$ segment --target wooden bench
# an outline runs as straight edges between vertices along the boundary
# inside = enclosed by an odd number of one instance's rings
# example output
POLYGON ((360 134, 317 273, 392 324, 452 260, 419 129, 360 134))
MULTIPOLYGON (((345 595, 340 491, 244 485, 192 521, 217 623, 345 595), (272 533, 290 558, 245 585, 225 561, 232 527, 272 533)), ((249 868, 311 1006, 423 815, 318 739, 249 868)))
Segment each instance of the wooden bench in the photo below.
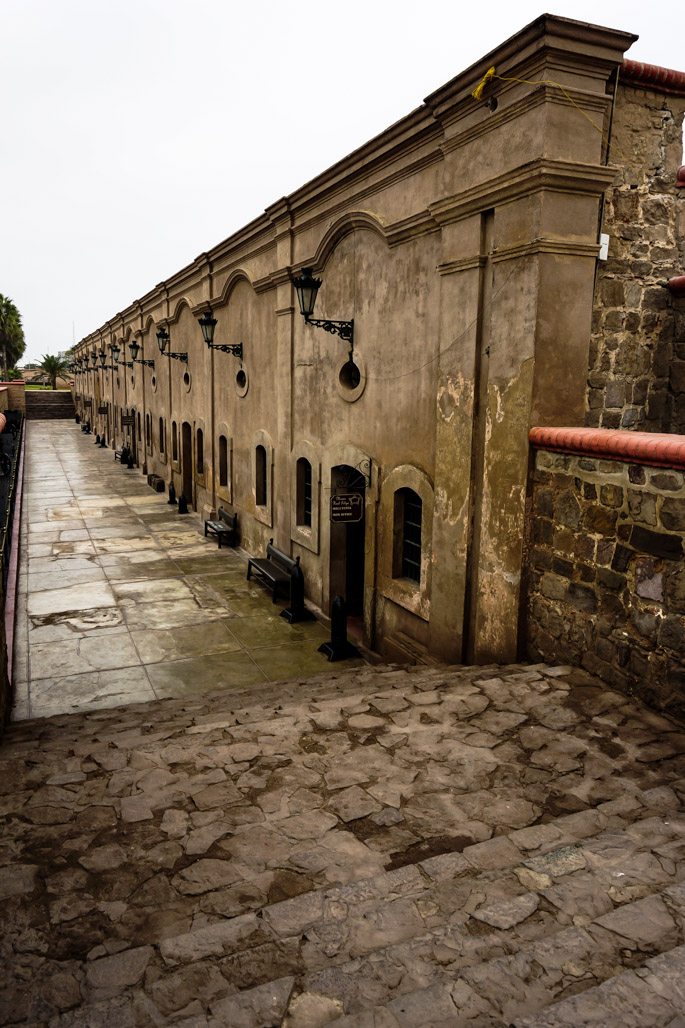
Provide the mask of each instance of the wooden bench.
POLYGON ((247 580, 250 580, 252 572, 268 587, 273 589, 272 602, 276 602, 280 588, 285 587, 285 592, 289 595, 290 587, 290 576, 295 567, 299 565, 300 557, 292 559, 273 545, 272 538, 266 548, 267 558, 248 558, 247 580))
POLYGON ((115 462, 117 461, 121 462, 122 457, 122 453, 124 449, 125 448, 121 448, 123 449, 115 450, 114 454, 114 458, 115 462))
POLYGON ((147 475, 147 483, 155 492, 160 493, 165 492, 165 484, 164 479, 153 473, 147 475))
POLYGON ((237 515, 220 506, 218 508, 218 520, 207 520, 204 522, 205 528, 205 537, 210 533, 218 538, 218 548, 221 548, 224 538, 230 546, 235 546, 237 539, 237 515))

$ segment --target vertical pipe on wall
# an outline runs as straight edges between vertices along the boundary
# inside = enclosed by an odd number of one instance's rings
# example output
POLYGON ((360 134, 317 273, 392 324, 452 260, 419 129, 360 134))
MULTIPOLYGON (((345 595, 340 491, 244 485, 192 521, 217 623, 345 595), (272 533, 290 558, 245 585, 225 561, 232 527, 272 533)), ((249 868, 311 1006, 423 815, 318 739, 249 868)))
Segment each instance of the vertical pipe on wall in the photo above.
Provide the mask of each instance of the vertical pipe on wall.
POLYGON ((468 532, 464 609, 464 622, 462 640, 462 660, 466 663, 474 663, 476 618, 478 606, 478 573, 480 557, 481 523, 484 477, 485 446, 490 334, 490 306, 492 294, 492 266, 490 255, 493 244, 494 210, 490 209, 481 213, 480 240, 480 257, 476 338, 475 343, 473 397, 473 428, 471 438, 471 447, 468 532))

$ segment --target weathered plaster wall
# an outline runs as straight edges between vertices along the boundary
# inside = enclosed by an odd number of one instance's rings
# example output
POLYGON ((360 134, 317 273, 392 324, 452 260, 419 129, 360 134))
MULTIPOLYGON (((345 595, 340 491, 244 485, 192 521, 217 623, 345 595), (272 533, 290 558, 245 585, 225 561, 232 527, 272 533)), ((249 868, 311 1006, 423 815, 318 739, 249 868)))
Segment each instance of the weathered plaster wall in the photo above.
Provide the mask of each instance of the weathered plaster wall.
POLYGON ((611 163, 620 167, 613 185, 607 190, 602 230, 610 235, 609 260, 598 264, 588 380, 586 425, 608 428, 635 428, 645 431, 685 432, 685 316, 664 286, 667 279, 685 272, 685 190, 675 188, 678 167, 682 163, 685 98, 626 85, 619 85, 613 125, 611 163))
POLYGON ((364 625, 366 642, 380 650, 401 632, 443 660, 510 660, 516 658, 530 425, 582 422, 600 196, 614 175, 601 164, 602 138, 582 112, 600 121, 609 113, 608 80, 633 36, 545 15, 430 96, 414 112, 201 256, 78 343, 79 354, 121 345, 137 339, 155 366, 81 374, 78 390, 112 407, 106 438, 116 447, 133 436, 119 421, 124 409, 152 424, 152 445, 136 447, 138 466, 172 481, 205 516, 221 502, 238 513, 241 543, 251 553, 261 552, 271 535, 284 550, 300 555, 308 598, 327 612, 335 593, 342 556, 328 517, 333 469, 340 464, 365 468, 364 625), (348 347, 338 338, 306 324, 296 310, 292 278, 306 265, 323 279, 315 316, 354 320, 354 348, 361 379, 353 390, 339 380, 348 347), (422 561, 420 582, 400 581, 388 552, 398 529, 392 521, 395 491, 408 487, 422 496, 422 561), (294 523, 296 460, 303 455, 312 463, 316 524, 309 530, 294 523), (234 356, 206 350, 196 319, 210 303, 217 319, 216 343, 245 345, 243 369, 234 356), (265 446, 269 468, 266 504, 255 497, 255 447, 265 446), (504 78, 487 87, 497 106, 472 99, 472 90, 493 63, 504 78), (161 325, 170 333, 170 350, 188 353, 188 365, 159 355, 154 337, 161 325), (218 484, 218 447, 222 433, 230 442, 230 482, 218 484), (191 426, 192 448, 182 453, 182 424, 191 426), (197 430, 204 432, 204 466, 198 465, 197 430), (180 452, 171 454, 174 423, 180 452), (160 445, 159 418, 167 441, 160 445))
POLYGON ((685 473, 643 464, 540 451, 536 453, 533 479, 524 635, 530 657, 581 665, 611 685, 640 696, 650 704, 681 718, 685 715, 685 473))

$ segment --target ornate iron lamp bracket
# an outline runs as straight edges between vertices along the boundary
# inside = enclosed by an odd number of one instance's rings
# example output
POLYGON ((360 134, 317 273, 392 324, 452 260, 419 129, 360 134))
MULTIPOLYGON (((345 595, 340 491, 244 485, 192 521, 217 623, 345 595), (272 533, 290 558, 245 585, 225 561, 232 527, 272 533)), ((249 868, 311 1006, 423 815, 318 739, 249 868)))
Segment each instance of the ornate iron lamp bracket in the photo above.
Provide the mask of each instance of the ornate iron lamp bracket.
POLYGON ((154 369, 155 364, 153 360, 141 359, 134 359, 133 363, 137 363, 154 369))
POLYGON ((348 321, 342 320, 320 319, 305 315, 305 322, 310 325, 321 328, 325 331, 331 334, 337 334, 344 340, 349 342, 352 351, 353 345, 354 319, 348 321))
POLYGON ((220 344, 208 343, 208 348, 231 354, 237 357, 242 361, 243 359, 243 343, 241 342, 238 344, 220 344))

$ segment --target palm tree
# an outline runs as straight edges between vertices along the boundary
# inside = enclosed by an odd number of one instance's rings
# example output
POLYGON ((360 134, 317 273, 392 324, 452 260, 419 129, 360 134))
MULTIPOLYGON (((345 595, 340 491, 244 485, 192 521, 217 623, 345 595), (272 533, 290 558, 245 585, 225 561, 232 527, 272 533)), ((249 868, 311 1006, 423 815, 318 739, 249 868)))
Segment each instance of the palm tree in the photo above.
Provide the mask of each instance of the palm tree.
POLYGON ((39 365, 40 369, 46 373, 50 379, 52 384, 52 389, 55 390, 57 378, 66 378, 70 365, 69 359, 62 354, 56 356, 44 355, 41 364, 39 365))
POLYGON ((19 312, 13 302, 7 297, 0 294, 0 351, 2 355, 2 367, 3 375, 6 379, 8 367, 14 367, 22 355, 25 349, 25 340, 19 312))

